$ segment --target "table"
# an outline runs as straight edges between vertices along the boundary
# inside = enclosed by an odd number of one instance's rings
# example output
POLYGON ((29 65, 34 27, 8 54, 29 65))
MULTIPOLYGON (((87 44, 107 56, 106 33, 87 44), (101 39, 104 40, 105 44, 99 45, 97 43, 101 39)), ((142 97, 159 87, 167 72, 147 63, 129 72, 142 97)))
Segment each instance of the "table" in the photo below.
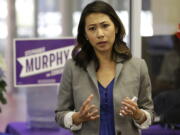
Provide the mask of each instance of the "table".
POLYGON ((14 123, 10 123, 7 125, 6 132, 6 133, 14 135, 74 135, 68 130, 63 128, 55 129, 50 129, 40 128, 42 129, 38 128, 30 128, 28 122, 12 122, 14 123))
POLYGON ((164 127, 159 124, 155 124, 157 125, 153 125, 151 126, 147 129, 142 130, 142 135, 180 135, 180 130, 172 129, 164 127))

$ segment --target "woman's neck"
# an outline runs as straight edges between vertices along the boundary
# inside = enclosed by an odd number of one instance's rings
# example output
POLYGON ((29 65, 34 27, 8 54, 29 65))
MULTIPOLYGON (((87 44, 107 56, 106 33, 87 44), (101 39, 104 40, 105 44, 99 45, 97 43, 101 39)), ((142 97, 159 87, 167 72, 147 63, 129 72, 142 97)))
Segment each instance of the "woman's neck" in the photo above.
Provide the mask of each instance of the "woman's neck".
POLYGON ((104 65, 107 65, 115 63, 114 62, 112 59, 111 53, 103 52, 105 53, 96 53, 96 55, 99 61, 100 65, 100 67, 104 65))

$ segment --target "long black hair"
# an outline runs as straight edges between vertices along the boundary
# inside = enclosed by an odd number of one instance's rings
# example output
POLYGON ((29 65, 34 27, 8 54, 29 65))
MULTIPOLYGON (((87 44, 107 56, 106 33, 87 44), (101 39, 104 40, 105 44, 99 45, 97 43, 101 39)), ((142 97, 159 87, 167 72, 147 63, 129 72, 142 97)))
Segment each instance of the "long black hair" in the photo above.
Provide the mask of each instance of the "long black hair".
POLYGON ((119 62, 117 61, 117 57, 121 57, 125 59, 124 60, 130 59, 132 56, 130 50, 127 46, 125 42, 123 41, 125 34, 125 30, 123 25, 121 21, 115 11, 108 3, 101 1, 94 1, 86 6, 82 12, 79 23, 78 27, 77 44, 73 50, 72 53, 72 57, 76 64, 86 70, 87 65, 88 65, 91 60, 94 60, 96 64, 96 70, 100 69, 99 68, 99 62, 95 54, 95 52, 93 48, 85 36, 85 21, 86 17, 92 13, 102 13, 108 15, 114 24, 117 30, 116 36, 115 37, 115 41, 112 50, 112 58, 115 62, 119 62))

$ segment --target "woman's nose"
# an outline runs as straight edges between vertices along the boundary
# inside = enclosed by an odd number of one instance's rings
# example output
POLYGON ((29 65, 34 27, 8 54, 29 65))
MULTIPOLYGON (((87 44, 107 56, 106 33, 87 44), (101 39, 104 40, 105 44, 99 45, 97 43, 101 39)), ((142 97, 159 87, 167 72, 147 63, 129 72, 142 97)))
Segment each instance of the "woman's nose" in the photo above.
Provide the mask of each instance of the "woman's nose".
POLYGON ((104 33, 102 29, 97 29, 97 38, 101 38, 104 37, 104 33))

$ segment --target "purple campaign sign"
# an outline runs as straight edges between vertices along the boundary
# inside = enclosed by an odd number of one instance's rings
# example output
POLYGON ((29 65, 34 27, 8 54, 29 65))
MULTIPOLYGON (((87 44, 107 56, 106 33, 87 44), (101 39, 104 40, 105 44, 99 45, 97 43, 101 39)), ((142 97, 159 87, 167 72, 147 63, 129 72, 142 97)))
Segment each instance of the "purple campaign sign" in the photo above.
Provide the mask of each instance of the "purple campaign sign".
POLYGON ((59 84, 64 65, 67 59, 71 58, 71 53, 76 41, 75 40, 74 38, 67 38, 63 39, 22 39, 16 39, 14 42, 14 77, 15 86, 17 87, 22 86, 32 86, 55 85, 59 84))

